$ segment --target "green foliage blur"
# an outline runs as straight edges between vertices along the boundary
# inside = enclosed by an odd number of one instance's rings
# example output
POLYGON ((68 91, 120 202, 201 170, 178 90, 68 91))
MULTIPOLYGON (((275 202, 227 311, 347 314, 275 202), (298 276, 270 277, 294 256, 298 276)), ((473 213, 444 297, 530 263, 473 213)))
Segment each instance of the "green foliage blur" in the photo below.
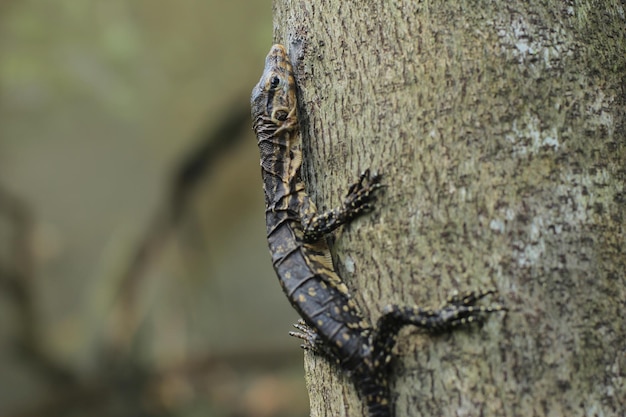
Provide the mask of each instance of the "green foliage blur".
POLYGON ((264 57, 271 43, 271 2, 266 0, 201 1, 195 0, 6 0, 0 6, 0 416, 303 416, 308 414, 300 351, 286 334, 297 317, 284 298, 271 267, 264 234, 264 219, 258 153, 249 125, 231 131, 236 145, 217 155, 188 196, 181 219, 169 227, 158 221, 169 205, 172 177, 180 164, 214 133, 233 108, 247 111, 249 92, 261 73, 264 57))

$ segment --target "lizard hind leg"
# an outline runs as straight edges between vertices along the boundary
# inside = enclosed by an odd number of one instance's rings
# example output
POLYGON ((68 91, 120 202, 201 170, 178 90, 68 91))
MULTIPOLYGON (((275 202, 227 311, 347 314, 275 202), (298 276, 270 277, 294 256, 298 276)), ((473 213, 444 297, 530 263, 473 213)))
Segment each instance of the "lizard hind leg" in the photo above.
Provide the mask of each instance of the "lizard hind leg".
POLYGON ((438 309, 430 309, 413 306, 389 306, 385 308, 383 315, 379 320, 378 325, 379 330, 388 328, 392 331, 398 331, 400 327, 407 325, 413 325, 430 332, 445 331, 456 326, 482 320, 486 314, 506 310, 502 305, 496 304, 485 306, 477 305, 478 301, 490 294, 496 294, 494 289, 475 291, 469 291, 462 294, 454 294, 438 309))
POLYGON ((447 331, 455 327, 481 321, 489 313, 506 310, 502 305, 480 306, 475 304, 489 294, 494 294, 496 290, 485 290, 475 292, 467 292, 460 295, 456 294, 452 296, 438 309, 428 309, 415 306, 402 306, 392 305, 385 308, 377 323, 376 330, 372 340, 372 344, 374 355, 375 366, 387 366, 391 358, 391 352, 396 342, 397 335, 401 328, 408 325, 412 325, 432 333, 447 331))

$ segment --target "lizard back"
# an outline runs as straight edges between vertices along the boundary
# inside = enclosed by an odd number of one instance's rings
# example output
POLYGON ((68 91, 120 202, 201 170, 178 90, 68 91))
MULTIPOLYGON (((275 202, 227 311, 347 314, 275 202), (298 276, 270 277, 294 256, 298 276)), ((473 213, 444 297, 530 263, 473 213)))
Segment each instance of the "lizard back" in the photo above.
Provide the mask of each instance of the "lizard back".
POLYGON ((298 125, 296 91, 292 67, 284 47, 280 45, 274 45, 267 57, 264 73, 252 94, 252 115, 261 155, 261 164, 265 198, 267 234, 273 264, 284 292, 291 303, 308 325, 315 329, 318 336, 325 342, 344 368, 353 369, 363 363, 363 357, 368 355, 367 349, 370 326, 349 294, 347 288, 334 270, 329 248, 324 237, 310 241, 306 240, 303 220, 315 214, 315 206, 306 193, 304 185, 300 179, 301 151, 301 138, 298 125))

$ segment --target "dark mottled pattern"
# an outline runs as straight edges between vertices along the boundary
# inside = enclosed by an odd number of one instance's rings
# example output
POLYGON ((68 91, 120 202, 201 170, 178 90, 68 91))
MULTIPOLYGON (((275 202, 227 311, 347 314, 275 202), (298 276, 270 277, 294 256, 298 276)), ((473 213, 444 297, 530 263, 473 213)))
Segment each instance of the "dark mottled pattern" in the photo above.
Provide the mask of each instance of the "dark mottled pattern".
POLYGON ((364 316, 334 269, 325 236, 337 228, 373 208, 374 194, 380 187, 381 176, 366 170, 350 188, 342 206, 319 215, 314 204, 307 195, 299 174, 302 157, 297 111, 296 88, 292 67, 283 45, 274 45, 267 56, 263 75, 253 90, 251 100, 253 122, 259 145, 266 206, 267 235, 273 264, 284 292, 304 320, 295 326, 299 331, 290 334, 304 340, 304 348, 313 350, 330 358, 351 374, 371 417, 391 417, 392 409, 387 378, 392 349, 395 344, 398 331, 405 325, 414 325, 429 331, 438 331, 474 321, 483 313, 501 310, 501 306, 487 307, 474 306, 477 301, 493 291, 470 293, 450 298, 439 310, 392 306, 387 307, 374 328, 364 316))

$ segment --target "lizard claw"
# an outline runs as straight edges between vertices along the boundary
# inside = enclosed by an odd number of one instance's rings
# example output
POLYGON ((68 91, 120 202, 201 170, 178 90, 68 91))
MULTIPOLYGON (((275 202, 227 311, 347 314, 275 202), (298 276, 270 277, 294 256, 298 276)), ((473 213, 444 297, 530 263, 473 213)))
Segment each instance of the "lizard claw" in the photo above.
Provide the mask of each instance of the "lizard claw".
POLYGON ((373 209, 373 203, 376 199, 374 195, 375 191, 383 186, 380 182, 382 178, 382 174, 378 173, 371 173, 370 169, 367 169, 362 172, 357 181, 350 186, 344 202, 344 206, 351 211, 353 217, 373 209))
POLYGON ((321 341, 318 336, 316 332, 312 329, 300 318, 298 322, 293 325, 293 327, 300 331, 290 331, 289 334, 290 336, 295 337, 304 341, 305 342, 299 346, 303 349, 308 350, 314 352, 318 352, 321 341))

